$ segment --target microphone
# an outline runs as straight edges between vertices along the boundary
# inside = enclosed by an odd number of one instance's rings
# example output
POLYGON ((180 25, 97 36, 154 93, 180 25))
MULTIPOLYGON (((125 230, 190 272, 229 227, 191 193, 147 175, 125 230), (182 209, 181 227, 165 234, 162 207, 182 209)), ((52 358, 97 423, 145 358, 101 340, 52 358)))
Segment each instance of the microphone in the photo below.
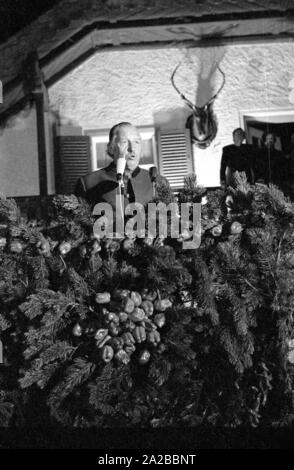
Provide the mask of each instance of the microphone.
POLYGON ((157 167, 154 166, 150 168, 149 173, 152 185, 152 190, 153 198, 155 197, 156 193, 156 187, 157 171, 157 167))
POLYGON ((119 202, 121 222, 124 224, 124 204, 123 200, 124 194, 124 186, 123 175, 125 170, 126 164, 126 159, 124 156, 120 156, 117 160, 116 171, 116 175, 118 183, 119 198, 119 202))
POLYGON ((120 157, 117 159, 117 163, 116 172, 117 179, 123 186, 123 178, 124 170, 125 172, 126 161, 125 157, 120 157))
POLYGON ((152 184, 153 183, 156 181, 157 175, 157 167, 154 166, 150 168, 149 172, 152 184))

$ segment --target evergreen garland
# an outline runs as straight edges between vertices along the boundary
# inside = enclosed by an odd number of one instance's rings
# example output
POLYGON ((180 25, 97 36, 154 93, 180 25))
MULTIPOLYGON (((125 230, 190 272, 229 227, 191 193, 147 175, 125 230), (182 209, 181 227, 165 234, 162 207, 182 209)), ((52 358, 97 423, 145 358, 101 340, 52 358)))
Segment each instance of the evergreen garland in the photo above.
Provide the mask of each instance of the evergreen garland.
MULTIPOLYGON (((167 239, 147 244, 141 239, 130 241, 98 240, 92 235, 93 219, 88 205, 74 196, 55 196, 47 220, 31 221, 22 218, 13 200, 0 199, 1 248, 0 255, 0 337, 4 347, 4 364, 0 369, 0 421, 2 425, 35 423, 40 413, 46 414, 48 421, 79 427, 114 427, 138 424, 151 427, 207 424, 231 426, 290 423, 293 418, 293 391, 294 335, 293 331, 294 259, 294 204, 274 186, 257 185, 251 186, 240 175, 231 189, 206 193, 192 177, 187 178, 185 186, 178 196, 179 202, 200 202, 206 194, 208 204, 202 205, 202 243, 198 250, 183 250, 180 242, 167 239), (145 292, 154 293, 158 310, 148 319, 134 322, 129 319, 117 320, 126 315, 116 297, 116 291, 126 290, 137 299, 145 292), (120 338, 127 338, 130 332, 136 338, 135 345, 124 343, 130 359, 108 359, 106 353, 120 352, 120 338), (111 333, 103 347, 93 336, 105 329, 111 333), (105 305, 97 303, 97 295, 111 296, 105 305)), ((173 200, 164 186, 160 195, 167 204, 173 200)))

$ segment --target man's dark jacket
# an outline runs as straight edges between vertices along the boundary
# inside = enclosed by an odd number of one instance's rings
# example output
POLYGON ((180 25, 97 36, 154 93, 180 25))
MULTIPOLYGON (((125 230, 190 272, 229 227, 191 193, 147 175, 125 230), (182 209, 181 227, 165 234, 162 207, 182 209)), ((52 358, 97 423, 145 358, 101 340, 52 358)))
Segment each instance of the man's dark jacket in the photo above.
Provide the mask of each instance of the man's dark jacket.
MULTIPOLYGON (((118 194, 118 185, 115 166, 112 162, 110 165, 102 169, 95 171, 84 176, 79 179, 76 186, 75 194, 84 198, 92 205, 92 207, 99 203, 104 202, 111 204, 111 205, 115 211, 116 205, 116 197, 118 194)), ((130 178, 125 182, 124 195, 124 201, 125 207, 128 203, 137 202, 144 205, 151 201, 153 197, 152 186, 150 175, 148 171, 139 167, 137 167, 133 172, 130 178)), ((160 177, 160 179, 165 181, 168 186, 168 183, 165 178, 160 177)))
POLYGON ((226 178, 225 175, 226 168, 229 167, 232 173, 236 171, 241 172, 245 172, 248 180, 252 183, 252 177, 251 170, 253 166, 253 161, 255 157, 256 152, 253 146, 248 144, 242 144, 241 146, 237 146, 233 144, 223 147, 223 150, 221 164, 220 177, 221 181, 225 181, 226 178))

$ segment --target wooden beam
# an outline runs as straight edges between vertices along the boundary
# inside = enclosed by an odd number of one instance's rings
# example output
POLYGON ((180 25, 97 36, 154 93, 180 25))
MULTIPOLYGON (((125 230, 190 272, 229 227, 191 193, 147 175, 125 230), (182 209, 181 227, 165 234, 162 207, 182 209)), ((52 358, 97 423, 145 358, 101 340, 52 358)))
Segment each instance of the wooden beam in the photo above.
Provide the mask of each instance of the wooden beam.
POLYGON ((88 33, 83 37, 79 36, 79 40, 67 46, 66 50, 59 49, 58 55, 54 57, 53 50, 50 56, 50 62, 47 62, 46 57, 42 59, 41 63, 46 85, 50 86, 97 51, 111 48, 115 50, 123 48, 127 49, 156 46, 161 47, 171 46, 188 47, 213 47, 225 45, 258 42, 267 42, 280 40, 285 41, 290 41, 294 39, 294 23, 291 19, 284 17, 266 18, 217 21, 211 21, 204 23, 187 23, 167 25, 147 26, 134 26, 126 28, 104 29, 96 29, 88 33))
POLYGON ((38 155, 39 177, 39 184, 40 196, 48 196, 47 171, 46 146, 45 126, 44 107, 44 97, 43 92, 37 92, 39 93, 34 93, 34 95, 36 106, 37 133, 38 149, 38 155))
MULTIPOLYGON (((232 16, 217 20, 197 21, 181 23, 167 22, 163 24, 138 23, 130 22, 126 25, 105 23, 101 24, 93 23, 90 27, 89 25, 77 33, 53 50, 44 55, 39 61, 44 77, 44 81, 49 87, 97 51, 110 48, 114 50, 123 48, 152 47, 150 46, 165 47, 177 46, 186 47, 215 47, 230 44, 240 44, 276 41, 292 41, 294 37, 294 23, 291 17, 283 16, 271 16, 261 19, 257 14, 255 18, 243 18, 232 16)), ((0 115, 23 97, 22 82, 20 77, 4 85, 4 104, 0 106, 0 115)))

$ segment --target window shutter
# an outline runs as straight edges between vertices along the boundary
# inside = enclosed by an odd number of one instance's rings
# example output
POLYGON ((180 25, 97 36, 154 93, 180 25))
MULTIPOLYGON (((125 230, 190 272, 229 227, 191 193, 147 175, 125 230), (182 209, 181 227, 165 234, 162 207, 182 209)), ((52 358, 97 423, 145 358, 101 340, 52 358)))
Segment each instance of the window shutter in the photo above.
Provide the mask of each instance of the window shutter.
POLYGON ((180 189, 184 183, 184 177, 193 171, 192 153, 190 135, 189 129, 183 129, 181 130, 160 130, 158 133, 159 159, 159 166, 161 175, 165 176, 173 189, 180 189))
POLYGON ((75 136, 60 136, 56 138, 56 184, 57 192, 63 194, 70 194, 74 193, 75 188, 78 178, 90 172, 90 137, 81 135, 75 136))

